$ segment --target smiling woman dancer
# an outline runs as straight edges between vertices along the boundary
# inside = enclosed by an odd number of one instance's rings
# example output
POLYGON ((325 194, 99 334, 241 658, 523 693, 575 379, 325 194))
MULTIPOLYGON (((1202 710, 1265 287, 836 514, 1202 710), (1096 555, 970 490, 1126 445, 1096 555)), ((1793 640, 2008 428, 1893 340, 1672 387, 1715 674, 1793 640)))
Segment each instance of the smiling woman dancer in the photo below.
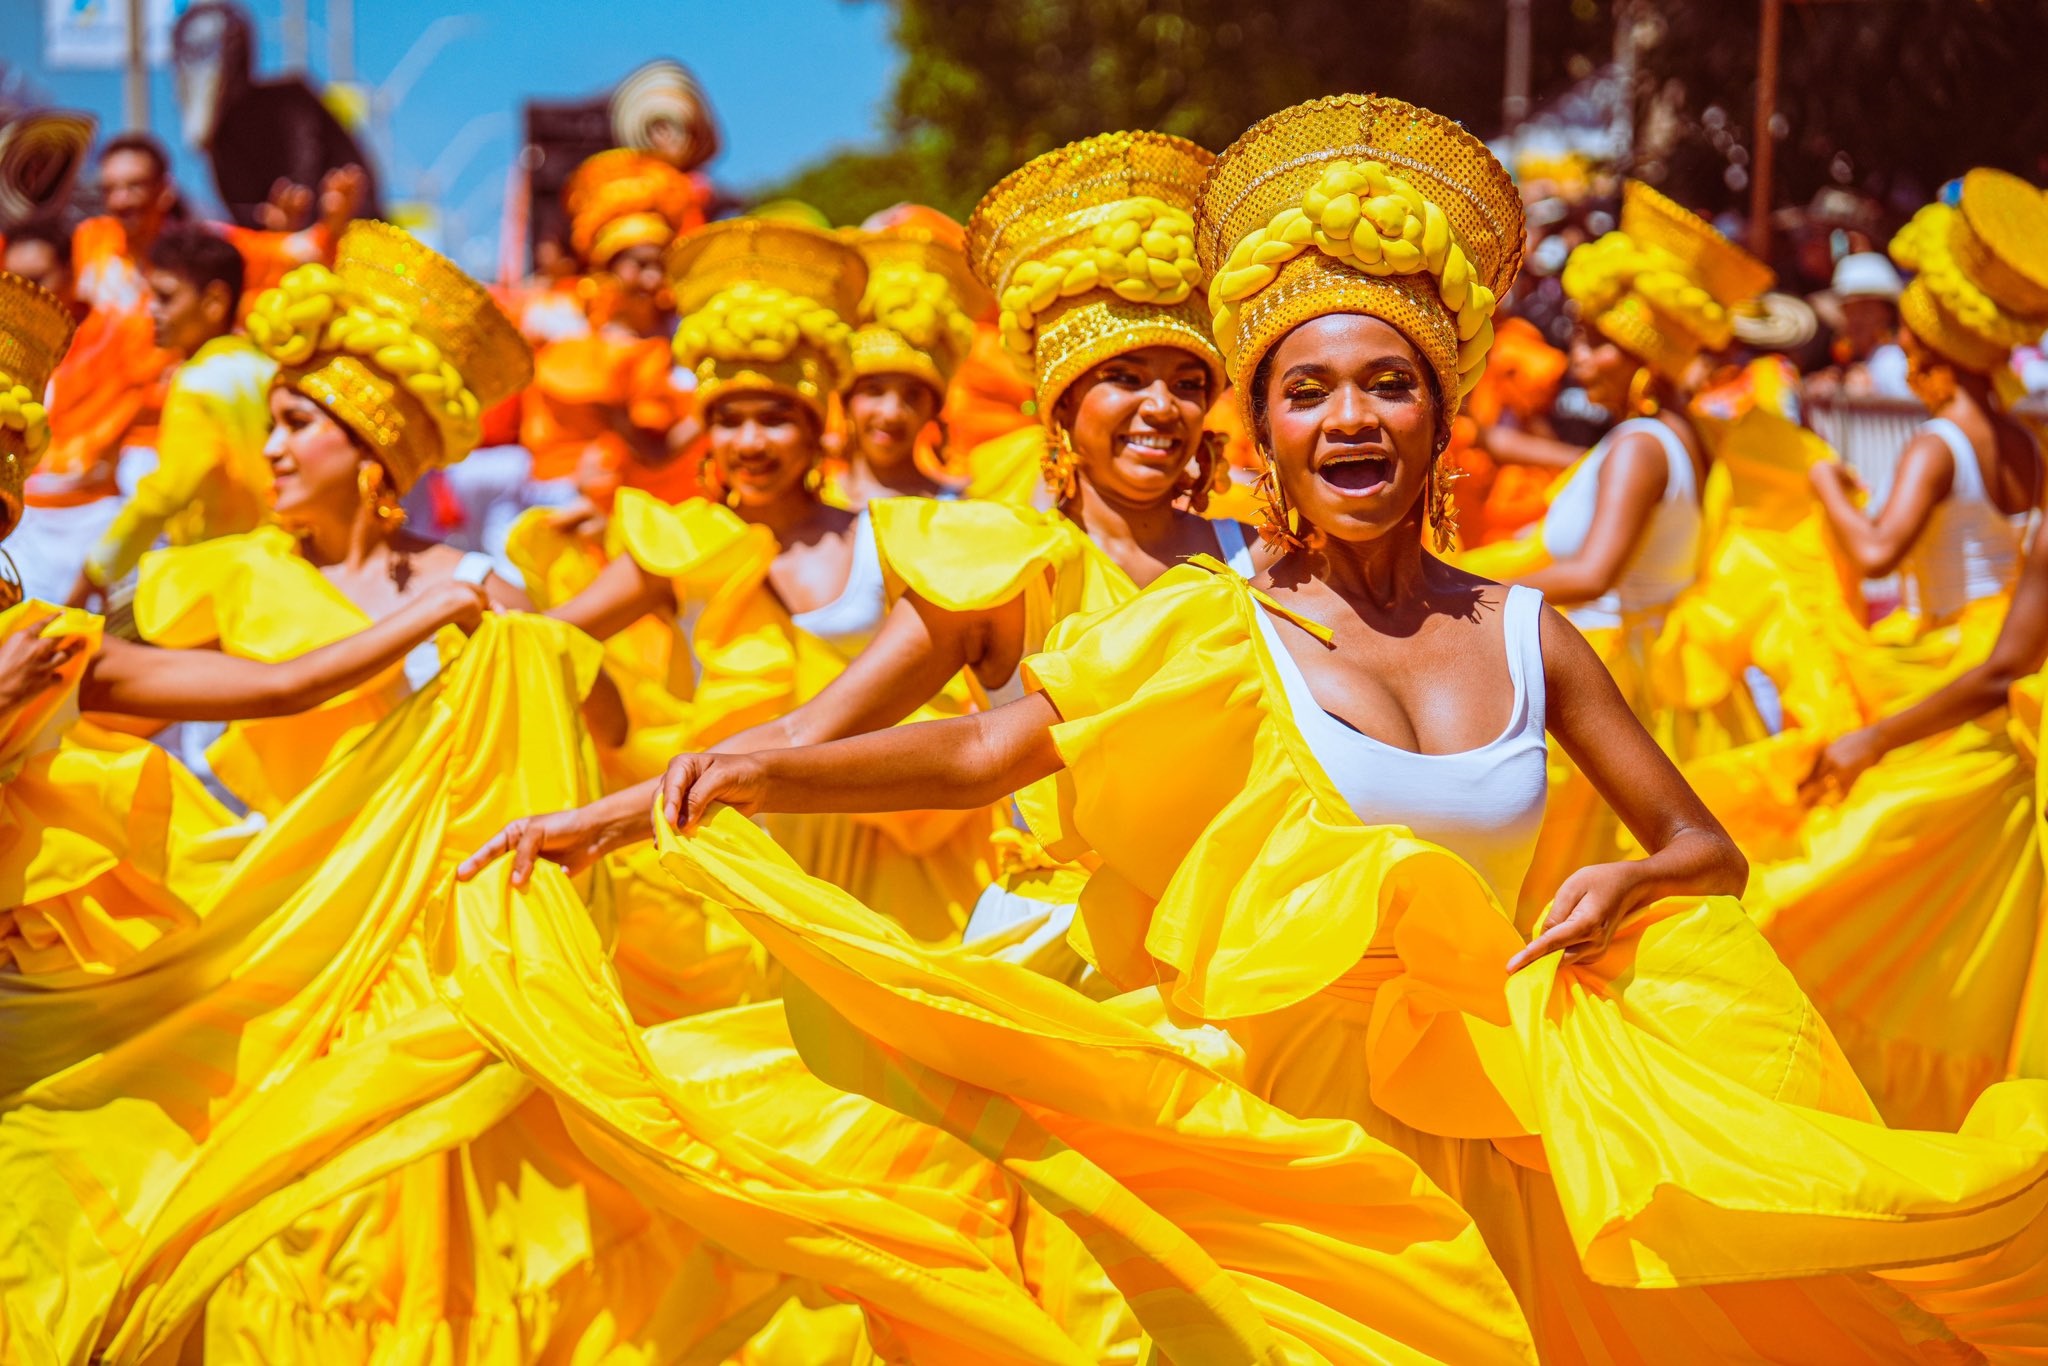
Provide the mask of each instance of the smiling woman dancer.
MULTIPOLYGON (((975 273, 1003 302, 1004 333, 1013 355, 1032 364, 1045 474, 1058 508, 1040 513, 985 504, 884 499, 868 507, 885 578, 901 596, 873 641, 817 697, 712 746, 730 752, 824 742, 901 722, 964 669, 990 698, 1014 697, 1019 665, 1059 619, 1121 603, 1189 555, 1217 556, 1245 575, 1269 555, 1239 523, 1210 521, 1176 505, 1210 475, 1217 445, 1202 432, 1203 417, 1221 386, 1221 358, 1210 339, 1192 238, 1194 197, 1212 156, 1190 142, 1153 133, 1112 133, 1049 152, 1011 174, 985 196, 968 227, 968 248, 975 273)), ((653 783, 619 792, 587 808, 518 822, 463 866, 467 876, 501 851, 514 851, 514 881, 523 881, 537 856, 579 869, 606 852, 645 838, 653 783)), ((979 900, 969 934, 977 937, 1045 914, 1054 938, 1064 926, 1083 875, 1048 858, 1027 840, 1004 834, 1004 877, 979 900)), ((1058 972, 1077 966, 1060 954, 1058 972)))
POLYGON ((1001 1162, 1080 1232, 1166 1356, 1181 1361, 1877 1358, 2024 1340, 2014 1307, 2039 1294, 2025 1257, 2048 1199, 2048 1088, 2015 1082, 1984 1101, 1964 1137, 1885 1130, 1806 1003, 1735 904, 1743 860, 1641 727, 1586 644, 1538 596, 1453 571, 1423 550, 1441 431, 1485 360, 1492 302, 1513 281, 1523 233, 1517 192, 1483 145, 1447 120, 1392 99, 1337 96, 1257 124, 1212 169, 1199 219, 1217 334, 1270 463, 1274 532, 1295 548, 1254 586, 1206 566, 1178 569, 1127 605, 1065 629, 1026 668, 1035 692, 990 713, 803 749, 682 759, 664 782, 665 813, 695 834, 668 842, 667 867, 736 910, 810 990, 789 1007, 798 1044, 819 1073, 946 1127, 1001 1162), (1100 860, 1081 901, 1090 954, 1129 994, 1102 1004, 996 958, 923 953, 872 912, 797 874, 742 812, 984 801, 1035 780, 1024 802, 1049 848, 1100 860), (1650 856, 1575 873, 1533 943, 1522 944, 1503 909, 1526 867, 1543 799, 1546 725, 1625 815, 1650 856))

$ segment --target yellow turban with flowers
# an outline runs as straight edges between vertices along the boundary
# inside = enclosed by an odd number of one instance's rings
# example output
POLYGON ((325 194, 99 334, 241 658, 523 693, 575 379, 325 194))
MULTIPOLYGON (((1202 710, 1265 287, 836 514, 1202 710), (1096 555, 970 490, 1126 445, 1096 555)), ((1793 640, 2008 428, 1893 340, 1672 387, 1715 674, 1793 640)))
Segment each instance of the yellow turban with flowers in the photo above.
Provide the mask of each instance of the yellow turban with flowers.
POLYGON ((828 417, 831 397, 844 391, 854 375, 848 340, 867 279, 867 269, 858 250, 832 233, 786 220, 746 218, 717 222, 677 243, 668 265, 680 320, 672 343, 676 360, 696 376, 699 403, 706 407, 730 392, 767 391, 787 393, 806 405, 823 424, 828 417))
POLYGON ((1253 378, 1264 355, 1300 322, 1331 313, 1358 313, 1378 317, 1401 331, 1432 367, 1443 400, 1445 422, 1480 375, 1492 337, 1491 313, 1519 269, 1523 236, 1523 209, 1511 179, 1483 143, 1452 121, 1401 100, 1346 94, 1310 101, 1261 120, 1219 156, 1202 191, 1197 241, 1210 270, 1209 301, 1216 337, 1250 426, 1253 378))
POLYGON ((1914 335, 1953 364, 1985 375, 2004 372, 2012 349, 2036 342, 2048 329, 2048 195, 2015 175, 1981 167, 1964 176, 1960 201, 1954 208, 1940 202, 1923 207, 1889 245, 1893 260, 1917 273, 1900 298, 1901 318, 1914 335))
POLYGON ((693 176, 647 153, 628 149, 614 149, 591 156, 578 166, 564 189, 564 206, 571 218, 571 247, 592 269, 602 270, 622 251, 635 246, 668 247, 676 238, 703 225, 705 192, 693 176))
POLYGON ((999 301, 1002 340, 1013 355, 1032 369, 1038 415, 1050 431, 1058 398, 1083 372, 1114 356, 1154 345, 1174 346, 1200 357, 1220 380, 1221 366, 1200 296, 1205 277, 1193 243, 1195 197, 1212 156, 1188 140, 1150 132, 1116 132, 1093 137, 1040 155, 1003 179, 980 201, 967 226, 967 256, 974 273, 999 301))
POLYGON ((251 340, 280 364, 278 381, 319 403, 353 431, 382 465, 401 495, 428 470, 462 459, 479 441, 481 412, 524 388, 534 373, 531 349, 481 284, 399 228, 373 220, 357 220, 342 234, 332 269, 314 263, 297 267, 255 300, 246 323, 251 340))
POLYGON ((50 376, 67 351, 76 324, 62 301, 32 281, 0 271, 0 539, 12 531, 22 514, 24 481, 40 459, 50 440, 48 417, 42 402, 50 376))
POLYGON ((1625 184, 1619 228, 1572 251, 1560 280, 1586 323, 1667 380, 1681 380, 1703 352, 1723 349, 1732 341, 1734 314, 1769 289, 1775 277, 1768 267, 1723 237, 1712 225, 1640 181, 1625 184))
POLYGON ((962 250, 927 226, 905 226, 856 234, 852 239, 868 267, 867 283, 859 307, 859 325, 850 340, 855 375, 905 374, 924 381, 942 401, 953 375, 971 351, 975 336, 974 318, 989 306, 988 294, 973 277, 962 250))

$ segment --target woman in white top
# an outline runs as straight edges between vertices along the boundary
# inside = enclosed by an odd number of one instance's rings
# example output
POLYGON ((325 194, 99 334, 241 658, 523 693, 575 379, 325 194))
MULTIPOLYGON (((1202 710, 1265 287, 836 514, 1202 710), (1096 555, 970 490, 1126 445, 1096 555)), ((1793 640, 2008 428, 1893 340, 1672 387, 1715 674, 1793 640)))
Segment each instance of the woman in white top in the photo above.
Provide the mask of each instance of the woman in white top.
POLYGON ((1275 529, 1291 552, 1249 585, 1211 565, 1178 569, 1123 606, 1067 629, 1026 667, 1036 690, 992 712, 799 749, 686 757, 670 768, 661 809, 684 828, 663 866, 736 909, 808 991, 790 1010, 807 1060, 976 1144, 1083 1234, 1162 1354, 1176 1360, 1725 1361, 1830 1332, 1853 1356, 1903 1360, 1930 1341, 1987 1349, 2041 1288, 2024 1255, 2040 1204, 1950 1264, 1938 1231, 2004 1197, 2012 1156, 2048 1174, 2048 1087, 2019 1086, 1957 1136, 1881 1128, 1794 987, 1727 894, 1743 887, 1744 861, 1629 709, 1584 638, 1532 595, 1457 571, 1424 550, 1442 432, 1484 356, 1492 294, 1510 283, 1523 234, 1513 182, 1461 128, 1395 101, 1339 96, 1260 123, 1219 159, 1204 189, 1201 229, 1222 348, 1271 462, 1275 529), (1054 847, 1097 861, 1082 901, 1090 956, 1123 993, 1102 1003, 980 955, 922 953, 861 908, 792 876, 743 813, 983 801, 1024 784, 1033 827, 1054 847), (1500 903, 1526 858, 1542 787, 1534 683, 1541 678, 1541 719, 1626 817, 1648 856, 1578 869, 1532 943, 1510 933, 1500 903))

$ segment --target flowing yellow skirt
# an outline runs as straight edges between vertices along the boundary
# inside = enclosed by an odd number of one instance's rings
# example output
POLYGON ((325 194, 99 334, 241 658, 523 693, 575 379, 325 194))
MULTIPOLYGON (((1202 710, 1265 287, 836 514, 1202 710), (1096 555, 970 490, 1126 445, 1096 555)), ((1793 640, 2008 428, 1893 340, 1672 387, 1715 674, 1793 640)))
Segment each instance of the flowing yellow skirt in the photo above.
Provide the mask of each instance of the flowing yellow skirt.
POLYGON ((1550 958, 1509 980, 1500 967, 1520 940, 1468 867, 1398 831, 1376 832, 1369 846, 1382 929, 1359 968, 1305 1002, 1263 1015, 1212 1022, 1173 1014, 1157 990, 1097 1003, 1013 965, 969 954, 931 954, 840 892, 804 876, 751 825, 721 810, 691 839, 666 838, 663 861, 690 888, 727 902, 810 991, 789 1000, 793 1037, 819 1075, 946 1128, 1007 1170, 1073 1229, 1121 1290, 1164 1357, 1181 1362, 1524 1361, 2019 1361, 2048 1348, 2048 1085, 2010 1082, 1987 1091, 1957 1135, 1885 1129, 1812 1008, 1732 901, 1667 902, 1633 918, 1607 956, 1580 968, 1550 958))

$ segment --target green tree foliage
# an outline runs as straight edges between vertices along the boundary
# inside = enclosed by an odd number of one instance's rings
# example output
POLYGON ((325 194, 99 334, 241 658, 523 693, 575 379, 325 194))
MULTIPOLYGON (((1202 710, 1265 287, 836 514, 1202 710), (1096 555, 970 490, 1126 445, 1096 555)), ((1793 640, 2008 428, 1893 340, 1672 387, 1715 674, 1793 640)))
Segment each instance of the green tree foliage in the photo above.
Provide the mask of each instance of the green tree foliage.
MULTIPOLYGON (((889 148, 841 153, 773 191, 807 199, 841 222, 902 199, 916 199, 962 216, 991 184, 1029 157, 1080 137, 1125 128, 1157 128, 1219 150, 1251 123, 1276 109, 1320 94, 1378 90, 1416 100, 1489 133, 1497 123, 1504 77, 1505 7, 1496 0, 1278 0, 1265 4, 1221 0, 893 0, 904 65, 892 99, 889 148)), ((1535 89, 1558 89, 1590 60, 1605 60, 1612 40, 1603 5, 1537 3, 1535 89)))

